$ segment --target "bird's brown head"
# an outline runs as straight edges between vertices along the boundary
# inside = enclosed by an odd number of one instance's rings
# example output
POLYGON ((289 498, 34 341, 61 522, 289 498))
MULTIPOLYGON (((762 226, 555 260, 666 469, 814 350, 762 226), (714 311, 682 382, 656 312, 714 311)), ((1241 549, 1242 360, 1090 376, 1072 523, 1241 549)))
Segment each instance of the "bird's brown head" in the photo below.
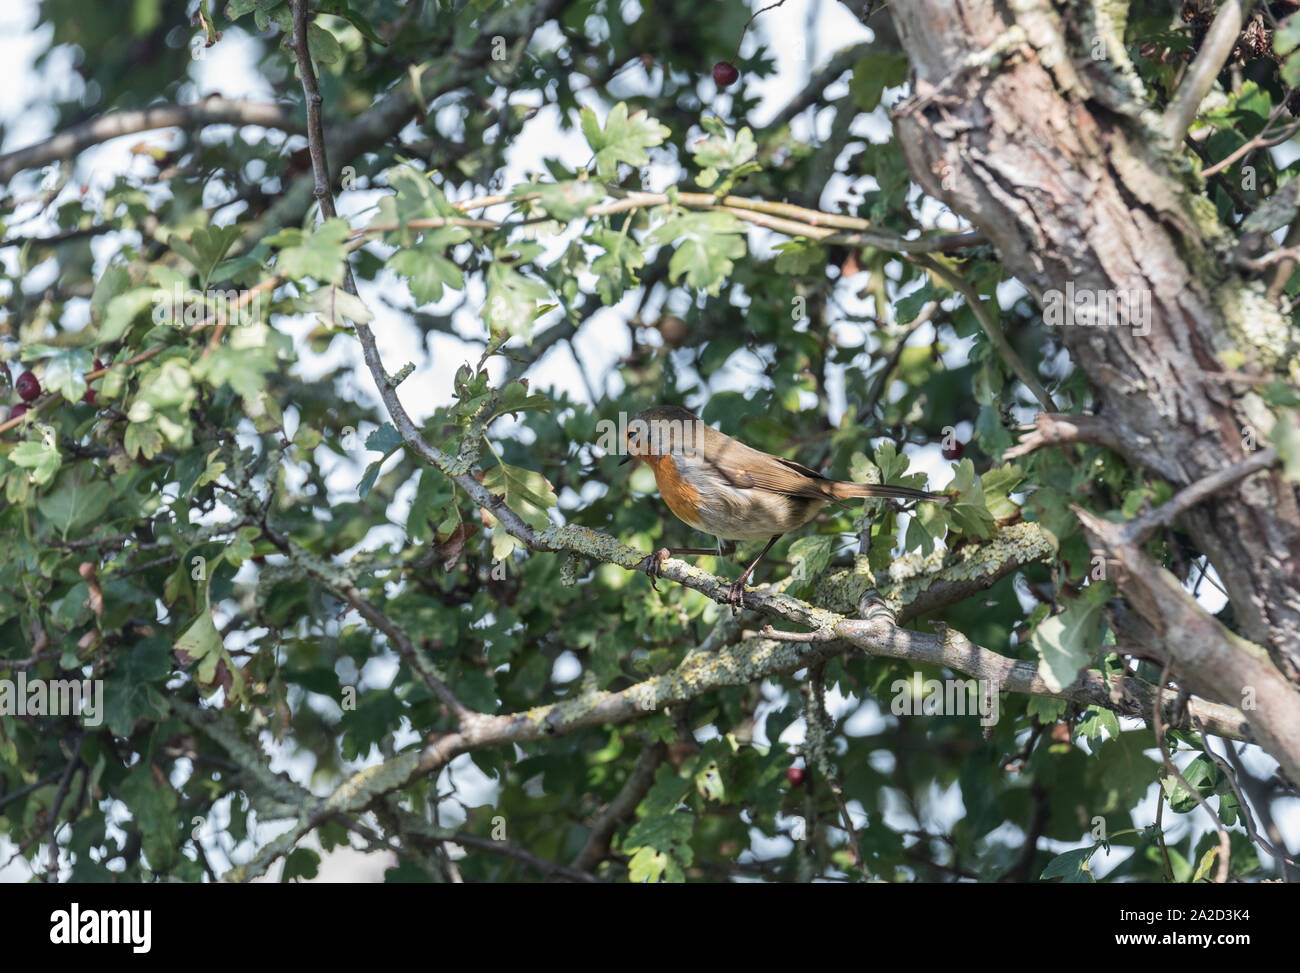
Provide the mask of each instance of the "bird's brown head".
POLYGON ((679 406, 664 405, 651 407, 638 413, 628 422, 626 440, 627 456, 623 462, 638 459, 653 465, 662 456, 674 453, 686 453, 703 448, 707 426, 687 409, 679 406))

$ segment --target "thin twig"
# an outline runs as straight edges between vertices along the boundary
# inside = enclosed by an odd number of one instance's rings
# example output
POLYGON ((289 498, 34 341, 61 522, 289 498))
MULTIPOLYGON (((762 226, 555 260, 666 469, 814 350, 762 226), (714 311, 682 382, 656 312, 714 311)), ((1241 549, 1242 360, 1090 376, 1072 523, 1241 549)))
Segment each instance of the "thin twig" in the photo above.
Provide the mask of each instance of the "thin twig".
POLYGON ((1034 396, 1046 412, 1055 413, 1057 408, 1053 400, 1039 380, 1015 351, 988 310, 982 298, 966 280, 946 267, 938 261, 924 255, 914 254, 911 259, 940 278, 952 288, 963 295, 996 352, 1034 396))
MULTIPOLYGON (((1197 789, 1191 786, 1174 762, 1165 743, 1165 725, 1161 711, 1163 707, 1159 701, 1151 708, 1156 741, 1165 768, 1211 817, 1218 832, 1219 846, 1219 859, 1217 863, 1216 883, 1222 884, 1227 881, 1229 869, 1230 841, 1228 833, 1219 816, 1197 789)), ((1168 660, 1163 669, 1159 686, 1158 700, 1163 699, 1163 694, 1168 681, 1172 660, 1168 660)))
POLYGON ((1226 0, 1221 5, 1196 58, 1185 75, 1165 113, 1162 121, 1164 133, 1171 144, 1179 144, 1194 120, 1200 105, 1213 86, 1219 73, 1235 48, 1247 12, 1253 0, 1226 0))
POLYGON ((1144 515, 1131 521, 1126 527, 1124 541, 1139 545, 1156 530, 1169 525, 1183 513, 1212 495, 1255 473, 1272 466, 1279 458, 1276 448, 1268 447, 1223 470, 1206 476, 1178 492, 1170 500, 1144 515))

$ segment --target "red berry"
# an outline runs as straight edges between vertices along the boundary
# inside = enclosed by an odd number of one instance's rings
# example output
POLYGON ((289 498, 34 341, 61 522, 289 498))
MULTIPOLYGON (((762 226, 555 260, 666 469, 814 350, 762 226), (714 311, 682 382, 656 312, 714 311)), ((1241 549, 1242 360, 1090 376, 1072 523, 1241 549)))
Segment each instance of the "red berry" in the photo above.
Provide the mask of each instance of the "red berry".
POLYGON ((805 771, 802 767, 792 766, 787 769, 786 773, 787 779, 791 786, 797 787, 802 785, 805 781, 805 771))
POLYGON ((945 446, 941 449, 941 453, 944 459, 952 461, 960 460, 964 451, 964 445, 959 441, 954 440, 950 446, 945 446))
POLYGON ((18 394, 25 402, 31 402, 41 394, 42 389, 39 380, 31 371, 25 371, 18 378, 14 386, 18 394))
POLYGON ((719 61, 714 66, 712 72, 713 79, 719 88, 725 88, 735 83, 739 77, 739 71, 733 64, 727 61, 719 61))
POLYGON ((95 406, 96 404, 96 394, 95 390, 88 388, 83 396, 83 402, 95 406))
POLYGON ((18 419, 25 415, 28 411, 27 405, 23 404, 17 404, 11 410, 9 416, 9 420, 18 419))
POLYGON ((93 366, 93 371, 99 371, 104 369, 104 365, 101 359, 95 358, 93 366))

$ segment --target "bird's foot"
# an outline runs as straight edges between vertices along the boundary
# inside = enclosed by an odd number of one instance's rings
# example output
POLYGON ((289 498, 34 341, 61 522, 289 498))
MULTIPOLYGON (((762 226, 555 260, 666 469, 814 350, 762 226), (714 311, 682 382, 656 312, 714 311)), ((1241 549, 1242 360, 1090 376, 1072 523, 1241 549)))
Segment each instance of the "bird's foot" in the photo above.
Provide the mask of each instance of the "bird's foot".
POLYGON ((738 613, 743 607, 743 602, 746 578, 740 578, 726 589, 725 599, 725 603, 731 606, 734 614, 738 613))
POLYGON ((672 555, 668 548, 662 548, 640 560, 636 569, 645 571, 653 587, 657 591, 657 581, 663 563, 672 555))

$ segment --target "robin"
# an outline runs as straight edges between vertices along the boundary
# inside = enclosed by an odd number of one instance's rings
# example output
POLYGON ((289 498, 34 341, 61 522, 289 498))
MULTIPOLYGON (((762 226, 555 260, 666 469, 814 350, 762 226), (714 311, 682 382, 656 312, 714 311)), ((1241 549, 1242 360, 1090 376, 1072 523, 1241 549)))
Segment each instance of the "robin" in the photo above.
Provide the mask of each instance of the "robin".
MULTIPOLYGON (((735 541, 768 541, 760 554, 728 589, 725 601, 737 609, 743 603, 745 583, 779 537, 810 522, 826 504, 861 497, 947 502, 944 496, 912 488, 832 480, 803 465, 755 449, 708 426, 689 411, 679 406, 656 406, 639 412, 627 425, 627 455, 619 465, 638 459, 652 468, 660 494, 672 512, 690 527, 717 536, 719 556, 731 554, 735 541)), ((713 554, 712 548, 664 548, 647 557, 642 565, 653 582, 664 559, 674 554, 713 554)))

